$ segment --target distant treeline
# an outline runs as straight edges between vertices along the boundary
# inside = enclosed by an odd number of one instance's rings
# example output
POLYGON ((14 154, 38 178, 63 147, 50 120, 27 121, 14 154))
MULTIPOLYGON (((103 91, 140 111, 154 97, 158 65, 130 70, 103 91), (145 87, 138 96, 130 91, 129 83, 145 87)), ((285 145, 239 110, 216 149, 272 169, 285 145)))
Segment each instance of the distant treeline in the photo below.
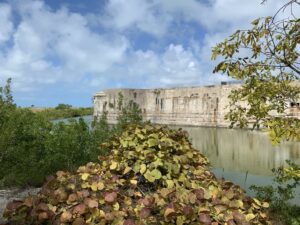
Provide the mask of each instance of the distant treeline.
POLYGON ((50 120, 61 119, 66 118, 70 118, 83 116, 92 115, 93 113, 93 107, 73 107, 72 105, 64 104, 60 104, 54 108, 36 108, 32 107, 28 108, 30 110, 35 113, 45 117, 46 118, 50 120))

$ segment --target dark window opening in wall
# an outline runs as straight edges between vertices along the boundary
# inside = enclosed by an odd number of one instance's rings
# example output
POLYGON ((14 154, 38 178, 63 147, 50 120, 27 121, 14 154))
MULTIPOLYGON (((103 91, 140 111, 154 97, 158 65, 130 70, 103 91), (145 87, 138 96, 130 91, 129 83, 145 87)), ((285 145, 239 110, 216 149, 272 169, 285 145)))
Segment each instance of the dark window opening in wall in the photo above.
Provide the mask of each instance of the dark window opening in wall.
POLYGON ((135 99, 136 99, 137 95, 137 93, 135 91, 133 94, 135 99))
POLYGON ((110 102, 109 103, 109 108, 114 108, 114 104, 110 102))
POLYGON ((297 108, 299 108, 300 107, 300 103, 292 102, 290 103, 290 107, 297 108))
POLYGON ((159 103, 159 100, 157 96, 156 98, 156 105, 160 104, 159 103))
POLYGON ((103 105, 103 111, 106 111, 107 101, 105 101, 103 105))
POLYGON ((217 96, 216 101, 216 109, 218 109, 219 102, 219 98, 217 96))
POLYGON ((146 109, 144 107, 143 112, 146 113, 146 109))
POLYGON ((163 108, 163 99, 161 99, 161 111, 163 108))

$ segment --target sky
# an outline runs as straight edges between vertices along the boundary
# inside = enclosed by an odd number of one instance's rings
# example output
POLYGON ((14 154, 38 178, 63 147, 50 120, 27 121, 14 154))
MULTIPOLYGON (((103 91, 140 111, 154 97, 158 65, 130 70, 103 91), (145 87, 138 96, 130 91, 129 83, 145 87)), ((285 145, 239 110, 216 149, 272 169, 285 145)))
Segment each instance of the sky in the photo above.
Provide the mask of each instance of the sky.
POLYGON ((210 60, 212 47, 223 40, 236 30, 251 28, 250 24, 255 18, 272 15, 282 6, 283 0, 270 0, 263 6, 260 0, 83 0, 0 0, 0 86, 4 85, 6 80, 11 76, 14 99, 19 106, 33 106, 46 107, 55 106, 60 103, 65 103, 77 106, 92 106, 92 97, 96 92, 111 88, 150 88, 213 85, 228 80, 227 76, 211 73, 217 62, 210 60))

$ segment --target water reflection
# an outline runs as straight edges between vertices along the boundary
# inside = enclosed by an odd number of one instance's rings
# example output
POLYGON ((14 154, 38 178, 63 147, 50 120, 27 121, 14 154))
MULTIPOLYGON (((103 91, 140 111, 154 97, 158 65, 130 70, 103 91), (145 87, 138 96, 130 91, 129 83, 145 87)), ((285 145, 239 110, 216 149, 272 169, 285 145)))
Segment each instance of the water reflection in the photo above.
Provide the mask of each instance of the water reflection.
MULTIPOLYGON (((215 175, 220 178, 222 177, 239 185, 246 190, 248 194, 254 196, 254 193, 249 189, 251 185, 263 186, 268 185, 274 185, 271 170, 285 164, 285 160, 291 160, 300 165, 300 143, 294 142, 284 142, 274 147, 265 133, 257 131, 243 130, 238 130, 223 128, 191 127, 181 127, 188 132, 193 146, 205 155, 210 161, 215 175)), ((295 198, 290 202, 299 205, 300 205, 300 187, 298 187, 295 193, 295 198)))
POLYGON ((278 167, 284 164, 286 160, 290 159, 299 164, 300 164, 300 143, 294 142, 288 142, 282 143, 277 146, 273 146, 266 134, 258 131, 243 130, 239 130, 223 128, 191 127, 183 127, 184 130, 188 131, 191 140, 194 147, 199 150, 208 157, 211 163, 214 168, 222 168, 227 171, 248 172, 251 174, 264 176, 272 174, 271 169, 278 167))

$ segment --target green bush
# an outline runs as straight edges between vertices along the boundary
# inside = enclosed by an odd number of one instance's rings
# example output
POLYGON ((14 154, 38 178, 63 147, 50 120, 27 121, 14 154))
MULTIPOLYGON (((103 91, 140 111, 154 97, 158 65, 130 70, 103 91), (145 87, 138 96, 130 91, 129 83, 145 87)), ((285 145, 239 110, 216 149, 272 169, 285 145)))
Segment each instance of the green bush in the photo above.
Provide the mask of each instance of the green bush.
POLYGON ((28 110, 15 109, 9 112, 6 120, 2 125, 0 139, 0 179, 2 185, 34 185, 41 182, 44 178, 41 178, 41 163, 42 165, 46 149, 44 143, 47 139, 52 125, 47 121, 44 120, 28 110))
POLYGON ((61 109, 71 109, 72 107, 72 105, 66 104, 61 104, 63 103, 59 104, 54 108, 58 110, 61 109))
POLYGON ((22 201, 15 201, 8 204, 4 215, 8 220, 7 225, 62 224, 66 225, 103 224, 138 225, 175 224, 179 225, 188 224, 205 224, 209 225, 226 224, 230 225, 235 224, 239 225, 256 224, 272 224, 267 209, 270 204, 246 196, 244 191, 238 186, 228 181, 218 180, 209 170, 208 160, 197 150, 193 149, 187 137, 186 132, 172 130, 162 127, 131 125, 123 133, 116 136, 102 147, 110 149, 110 155, 99 157, 100 162, 87 164, 78 168, 77 172, 73 173, 60 171, 56 173, 56 177, 49 178, 37 196, 30 196, 22 201))
POLYGON ((118 100, 117 102, 119 113, 117 120, 118 122, 114 128, 114 132, 117 133, 121 133, 128 125, 133 124, 142 124, 143 120, 142 113, 142 111, 137 103, 132 100, 131 100, 126 104, 124 104, 124 97, 122 93, 120 91, 118 94, 118 100))
MULTIPOLYGON (((33 113, 30 109, 18 108, 14 104, 10 86, 12 81, 9 79, 5 87, 0 87, 0 182, 0 186, 37 186, 43 183, 46 176, 56 172, 58 170, 64 169, 72 171, 75 168, 93 159, 102 152, 98 147, 104 140, 101 136, 101 128, 99 127, 95 130, 90 130, 87 124, 81 119, 78 121, 72 120, 69 124, 59 123, 55 124, 51 122, 48 117, 41 113, 33 113), (97 129, 97 136, 93 134, 97 129)), ((108 137, 109 131, 105 130, 105 136, 108 137)))
POLYGON ((80 165, 88 162, 97 160, 97 156, 106 154, 105 149, 100 148, 100 144, 108 140, 114 133, 122 131, 126 124, 134 122, 141 122, 142 119, 137 105, 133 104, 124 107, 119 117, 118 124, 114 127, 110 127, 107 123, 106 113, 98 120, 94 121, 91 128, 81 117, 79 120, 72 119, 67 123, 52 123, 51 120, 60 117, 69 117, 81 115, 85 112, 91 112, 90 108, 66 109, 51 109, 36 113, 34 113, 29 109, 19 108, 13 103, 13 99, 10 88, 11 80, 8 80, 6 87, 0 87, 0 187, 9 186, 38 186, 42 184, 46 176, 53 174, 58 170, 67 170, 72 171, 80 165))
MULTIPOLYGON (((17 109, 10 112, 8 117, 1 130, 0 141, 0 178, 2 186, 36 186, 41 184, 46 176, 56 172, 58 170, 72 170, 79 166, 95 158, 95 156, 102 153, 98 146, 106 139, 101 137, 101 127, 97 129, 98 137, 93 133, 97 130, 90 130, 88 125, 83 119, 75 120, 70 120, 68 124, 62 122, 54 124, 47 120, 43 117, 35 114, 28 110, 21 109, 17 109)), ((103 130, 105 137, 109 137, 109 132, 103 130)))
POLYGON ((274 185, 262 186, 263 187, 252 185, 251 189, 255 191, 257 198, 261 200, 270 202, 270 209, 273 214, 286 225, 296 225, 300 224, 300 206, 291 204, 291 200, 296 197, 295 192, 296 188, 300 186, 300 167, 290 161, 287 161, 288 167, 284 167, 282 166, 276 169, 273 169, 274 177, 274 185))

